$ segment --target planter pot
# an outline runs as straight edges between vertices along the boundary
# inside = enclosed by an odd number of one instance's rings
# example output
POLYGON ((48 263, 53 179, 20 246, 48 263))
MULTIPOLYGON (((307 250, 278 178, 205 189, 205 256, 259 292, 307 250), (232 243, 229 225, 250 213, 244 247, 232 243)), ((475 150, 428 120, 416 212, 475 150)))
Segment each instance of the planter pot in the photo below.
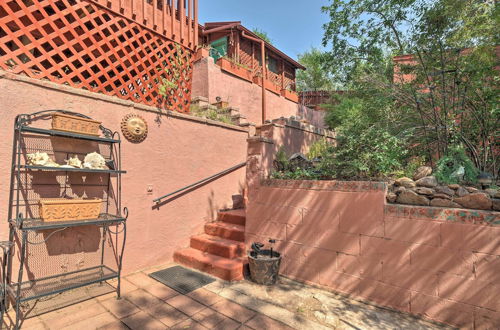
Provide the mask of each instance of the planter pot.
MULTIPOLYGON (((280 93, 281 87, 278 86, 274 84, 274 83, 267 79, 265 79, 265 86, 266 90, 267 90, 274 93, 278 95, 280 95, 280 93)), ((258 85, 262 86, 262 78, 260 77, 254 76, 253 78, 253 82, 258 85)))
POLYGON ((196 52, 193 58, 193 62, 196 62, 204 58, 210 57, 209 56, 209 50, 206 48, 199 48, 196 52))
POLYGON ((236 76, 248 81, 252 81, 252 75, 251 71, 230 61, 225 58, 219 58, 217 61, 217 66, 218 64, 221 68, 221 69, 236 76))
POLYGON ((99 127, 102 122, 95 121, 90 119, 84 118, 78 116, 74 116, 61 113, 54 113, 52 116, 52 129, 57 130, 75 133, 82 134, 90 135, 99 136, 99 127))
POLYGON ((281 90, 281 95, 289 100, 294 102, 297 103, 299 102, 299 97, 297 93, 295 92, 284 89, 281 90))
POLYGON ((220 101, 213 104, 213 105, 217 107, 217 109, 224 109, 229 107, 229 103, 225 101, 220 101))
POLYGON ((253 251, 249 251, 248 256, 250 273, 251 279, 255 282, 259 284, 267 285, 271 285, 275 284, 278 278, 279 274, 279 270, 281 261, 281 257, 280 253, 273 251, 271 257, 271 250, 262 250, 258 252, 253 251))
POLYGON ((97 198, 95 199, 75 199, 56 198, 52 199, 40 199, 39 203, 40 207, 40 216, 44 222, 65 221, 72 221, 98 218, 100 212, 102 200, 97 198))

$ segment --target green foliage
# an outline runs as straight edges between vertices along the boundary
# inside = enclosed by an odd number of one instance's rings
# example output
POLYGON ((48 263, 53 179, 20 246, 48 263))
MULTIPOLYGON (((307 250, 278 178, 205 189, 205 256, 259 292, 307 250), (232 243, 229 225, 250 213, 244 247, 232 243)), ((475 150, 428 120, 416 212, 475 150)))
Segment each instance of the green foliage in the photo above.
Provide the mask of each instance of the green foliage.
POLYGON ((191 105, 190 109, 190 113, 195 116, 212 120, 222 122, 228 124, 232 124, 232 121, 228 111, 225 110, 227 109, 215 109, 211 108, 205 109, 201 109, 197 106, 191 105))
POLYGON ((384 129, 378 128, 374 126, 364 127, 354 125, 348 128, 344 128, 338 132, 337 139, 337 146, 333 147, 330 151, 323 159, 319 167, 324 176, 342 179, 346 178, 350 179, 355 178, 386 178, 392 173, 399 170, 403 167, 407 154, 404 139, 396 137, 392 135, 384 129))
POLYGON ((322 138, 312 143, 309 148, 309 153, 308 151, 307 157, 309 160, 313 160, 317 158, 321 158, 327 153, 329 148, 331 145, 328 140, 327 138, 322 138))
POLYGON ((296 82, 298 91, 334 90, 333 78, 325 66, 326 60, 326 54, 318 49, 313 47, 308 51, 298 55, 298 62, 306 67, 308 70, 299 70, 296 75, 296 82))
POLYGON ((251 31, 255 34, 260 38, 267 42, 267 43, 272 44, 272 41, 269 36, 268 33, 258 28, 255 28, 251 31))
POLYGON ((461 146, 457 146, 449 148, 449 152, 438 161, 436 166, 435 175, 439 182, 447 184, 451 184, 464 182, 469 183, 477 183, 477 177, 479 172, 465 152, 464 148, 461 146))

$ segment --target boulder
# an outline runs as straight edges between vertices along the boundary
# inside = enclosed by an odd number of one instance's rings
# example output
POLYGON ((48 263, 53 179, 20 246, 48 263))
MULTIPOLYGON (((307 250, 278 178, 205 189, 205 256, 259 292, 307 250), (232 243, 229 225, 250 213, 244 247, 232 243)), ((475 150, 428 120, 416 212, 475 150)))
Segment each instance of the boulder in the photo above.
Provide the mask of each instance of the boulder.
POLYGON ((420 195, 415 192, 411 190, 406 190, 402 192, 401 192, 397 198, 397 202, 403 204, 417 205, 421 205, 428 206, 430 202, 428 198, 424 196, 420 195))
POLYGON ((459 208, 462 207, 458 204, 454 202, 449 199, 437 198, 431 199, 430 206, 443 207, 459 208))
POLYGON ((450 184, 447 186, 451 189, 456 190, 460 188, 461 186, 458 184, 450 184))
POLYGON ((472 209, 477 209, 488 210, 492 208, 492 201, 489 196, 483 193, 472 193, 461 197, 455 198, 454 201, 462 206, 462 207, 472 209))
POLYGON ((398 196, 394 193, 392 192, 388 192, 386 196, 387 202, 392 203, 394 203, 396 201, 397 197, 398 196))
POLYGON ((421 195, 425 195, 432 196, 434 194, 434 190, 430 188, 424 187, 417 187, 412 190, 414 191, 421 195))
POLYGON ((455 192, 454 190, 446 186, 437 186, 433 189, 435 189, 436 193, 441 194, 445 194, 450 196, 454 196, 455 192))
POLYGON ((393 191, 397 194, 398 194, 406 190, 406 188, 402 186, 400 186, 398 187, 393 191))
POLYGON ((462 197, 467 195, 470 193, 463 187, 459 187, 456 191, 456 195, 460 197, 462 197))
POLYGON ((492 206, 493 210, 498 211, 500 211, 500 199, 495 199, 497 198, 493 199, 492 200, 492 206))
POLYGON ((489 188, 490 189, 485 189, 484 192, 488 194, 489 195, 491 196, 489 197, 495 198, 499 198, 495 196, 499 195, 500 197, 499 191, 495 189, 489 188))
POLYGON ((438 184, 437 179, 433 176, 427 176, 420 179, 415 182, 417 186, 424 187, 432 188, 437 186, 438 184))
POLYGON ((475 193, 479 191, 479 189, 476 189, 478 188, 467 186, 469 187, 465 187, 466 190, 470 193, 475 193))
POLYGON ((452 196, 446 194, 440 193, 435 193, 433 196, 433 198, 447 199, 450 200, 452 199, 452 196))
POLYGON ((401 186, 407 188, 412 188, 416 186, 415 182, 411 179, 407 177, 403 177, 396 180, 395 181, 395 185, 397 186, 401 186))
POLYGON ((414 177, 413 175, 413 180, 417 181, 418 180, 424 177, 429 176, 432 174, 432 168, 427 166, 420 166, 415 172, 414 177))

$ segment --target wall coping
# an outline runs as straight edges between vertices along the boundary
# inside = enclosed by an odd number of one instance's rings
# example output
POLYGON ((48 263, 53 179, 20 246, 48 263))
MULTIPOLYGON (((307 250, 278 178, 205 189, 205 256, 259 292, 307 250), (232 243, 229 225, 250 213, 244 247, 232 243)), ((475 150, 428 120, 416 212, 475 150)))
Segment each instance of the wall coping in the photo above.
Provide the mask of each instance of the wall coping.
POLYGON ((260 183, 263 186, 292 189, 322 190, 351 192, 374 191, 386 192, 387 187, 387 182, 365 181, 349 181, 327 180, 287 180, 263 178, 260 183))
POLYGON ((6 79, 29 84, 75 95, 103 101, 129 107, 137 110, 157 113, 157 114, 180 119, 187 120, 212 126, 216 126, 232 130, 248 133, 249 129, 247 128, 198 117, 169 110, 162 110, 155 107, 133 102, 108 95, 93 92, 49 81, 40 80, 17 74, 0 69, 0 79, 6 79))

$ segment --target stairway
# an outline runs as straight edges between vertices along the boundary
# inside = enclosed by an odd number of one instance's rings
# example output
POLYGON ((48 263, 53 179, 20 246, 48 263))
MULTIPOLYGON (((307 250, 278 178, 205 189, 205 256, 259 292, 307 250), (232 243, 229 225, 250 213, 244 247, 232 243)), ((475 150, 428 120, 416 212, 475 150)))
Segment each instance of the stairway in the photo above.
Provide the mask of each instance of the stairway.
POLYGON ((237 281, 243 279, 243 272, 244 264, 247 263, 245 255, 245 212, 244 208, 226 211, 219 211, 216 222, 207 223, 204 229, 205 233, 203 234, 192 236, 190 240, 190 247, 176 251, 174 254, 174 261, 187 267, 193 268, 207 273, 227 281, 237 281))

